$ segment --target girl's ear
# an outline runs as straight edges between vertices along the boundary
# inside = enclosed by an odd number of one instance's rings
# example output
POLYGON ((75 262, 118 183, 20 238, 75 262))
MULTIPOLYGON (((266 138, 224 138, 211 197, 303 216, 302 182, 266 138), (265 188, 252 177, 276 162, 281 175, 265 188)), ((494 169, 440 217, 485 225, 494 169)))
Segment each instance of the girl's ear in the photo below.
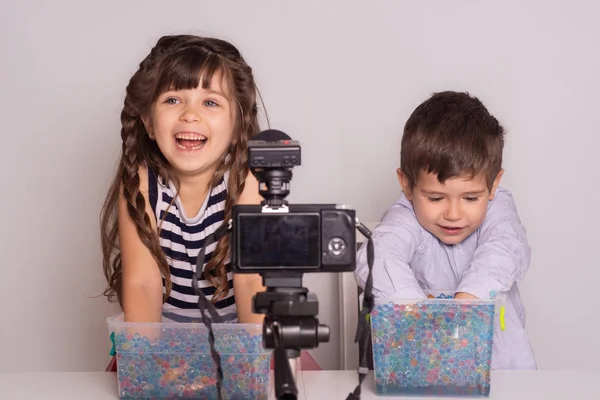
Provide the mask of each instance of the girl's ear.
POLYGON ((150 116, 141 116, 142 123, 143 123, 147 133, 150 138, 150 139, 155 140, 154 133, 153 135, 152 122, 150 116))

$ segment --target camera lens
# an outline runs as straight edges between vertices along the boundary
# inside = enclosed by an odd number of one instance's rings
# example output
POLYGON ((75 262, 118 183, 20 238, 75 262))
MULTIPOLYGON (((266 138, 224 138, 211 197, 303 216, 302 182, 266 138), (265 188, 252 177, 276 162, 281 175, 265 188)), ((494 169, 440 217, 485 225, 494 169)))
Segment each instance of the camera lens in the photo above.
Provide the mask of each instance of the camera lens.
POLYGON ((338 257, 344 254, 346 250, 347 246, 347 245, 346 241, 342 238, 338 237, 333 237, 328 243, 328 249, 331 254, 337 257, 338 257))

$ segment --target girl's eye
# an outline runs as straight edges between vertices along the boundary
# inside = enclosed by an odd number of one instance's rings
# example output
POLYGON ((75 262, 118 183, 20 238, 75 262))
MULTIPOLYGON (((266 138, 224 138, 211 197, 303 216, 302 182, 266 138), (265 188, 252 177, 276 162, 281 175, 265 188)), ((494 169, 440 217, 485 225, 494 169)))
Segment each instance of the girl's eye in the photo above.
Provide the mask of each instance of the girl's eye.
POLYGON ((433 202, 438 202, 442 200, 444 198, 440 197, 428 197, 428 201, 433 202))
POLYGON ((204 105, 210 107, 217 107, 218 105, 215 101, 211 100, 205 100, 204 105))
POLYGON ((480 198, 478 197, 474 197, 470 196, 472 197, 465 197, 465 200, 470 202, 474 202, 478 200, 480 198))
POLYGON ((179 100, 175 98, 171 97, 170 97, 165 100, 166 105, 167 104, 174 105, 174 104, 178 104, 179 100))

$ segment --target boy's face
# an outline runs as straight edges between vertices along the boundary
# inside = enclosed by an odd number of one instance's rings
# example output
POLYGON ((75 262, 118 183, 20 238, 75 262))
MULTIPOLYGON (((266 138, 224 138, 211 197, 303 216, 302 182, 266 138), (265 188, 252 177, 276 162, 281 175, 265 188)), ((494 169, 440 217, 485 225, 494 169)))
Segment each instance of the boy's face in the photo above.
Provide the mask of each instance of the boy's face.
POLYGON ((415 186, 411 189, 405 175, 398 169, 398 179, 406 196, 412 203, 417 219, 422 226, 445 244, 453 245, 460 243, 480 227, 485 217, 489 200, 493 199, 497 187, 503 173, 502 169, 495 180, 491 192, 488 188, 485 176, 481 174, 471 179, 467 176, 461 176, 447 179, 442 185, 437 179, 437 174, 428 173, 424 171, 420 172, 415 186))

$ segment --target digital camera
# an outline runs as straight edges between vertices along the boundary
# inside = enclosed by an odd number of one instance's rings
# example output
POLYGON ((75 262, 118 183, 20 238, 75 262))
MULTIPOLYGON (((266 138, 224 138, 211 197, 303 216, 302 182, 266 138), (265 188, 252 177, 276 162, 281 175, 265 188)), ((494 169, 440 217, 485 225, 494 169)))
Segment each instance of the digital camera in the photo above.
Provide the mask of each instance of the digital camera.
POLYGON ((248 162, 251 171, 259 182, 259 191, 264 199, 261 205, 237 205, 232 208, 232 240, 231 251, 233 270, 239 273, 261 273, 271 271, 300 273, 309 272, 342 272, 354 270, 356 259, 356 223, 355 210, 334 204, 288 204, 285 198, 289 193, 289 187, 293 167, 301 164, 301 150, 298 142, 290 139, 285 133, 274 130, 262 131, 254 140, 249 141, 248 162))

